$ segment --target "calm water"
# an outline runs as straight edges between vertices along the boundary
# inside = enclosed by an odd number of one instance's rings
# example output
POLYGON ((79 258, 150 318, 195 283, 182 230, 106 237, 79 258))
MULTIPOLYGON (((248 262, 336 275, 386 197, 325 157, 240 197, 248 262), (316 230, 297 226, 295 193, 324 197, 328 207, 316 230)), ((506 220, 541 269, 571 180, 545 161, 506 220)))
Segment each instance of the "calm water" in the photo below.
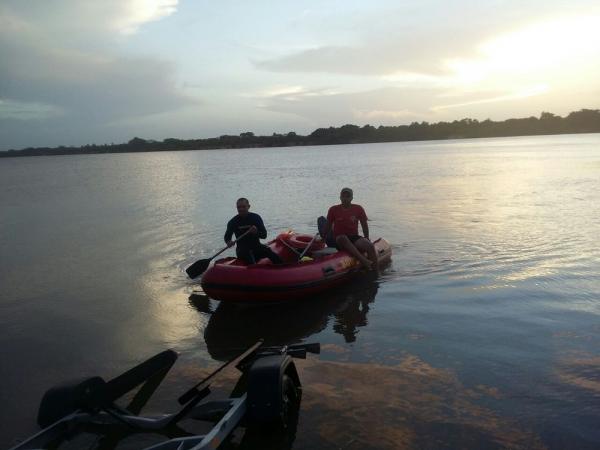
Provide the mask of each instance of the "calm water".
POLYGON ((36 430, 35 417, 40 396, 52 384, 88 373, 110 378, 161 349, 174 348, 180 353, 176 374, 165 381, 165 392, 180 393, 194 381, 192 368, 206 368, 262 336, 270 343, 322 342, 323 353, 300 363, 305 390, 293 448, 600 448, 600 135, 557 136, 295 148, 71 156, 0 159, 0 398, 0 448, 36 430), (353 187, 356 202, 364 206, 370 218, 371 236, 385 236, 393 245, 393 262, 379 280, 354 283, 332 294, 300 303, 247 310, 228 308, 203 298, 181 271, 189 263, 220 250, 226 221, 235 214, 235 198, 248 196, 252 210, 264 216, 270 238, 288 228, 313 234, 317 218, 336 202, 341 186, 353 187))

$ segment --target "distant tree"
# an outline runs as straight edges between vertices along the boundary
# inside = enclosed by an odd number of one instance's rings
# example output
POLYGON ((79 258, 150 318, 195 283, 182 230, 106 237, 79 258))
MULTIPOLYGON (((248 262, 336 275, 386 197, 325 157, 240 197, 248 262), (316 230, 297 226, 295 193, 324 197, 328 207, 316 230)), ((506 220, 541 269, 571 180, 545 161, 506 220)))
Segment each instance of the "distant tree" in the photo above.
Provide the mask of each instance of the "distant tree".
POLYGON ((548 112, 542 112, 540 116, 540 120, 544 121, 561 119, 560 117, 555 115, 555 114, 548 112))
POLYGON ((147 143, 147 141, 138 137, 134 137, 134 138, 129 141, 128 141, 127 145, 133 148, 137 148, 145 146, 147 143))
POLYGON ((362 129, 363 132, 373 132, 377 129, 375 127, 370 125, 371 124, 367 124, 363 126, 362 129))
POLYGON ((600 110, 582 109, 582 110, 570 113, 566 118, 567 123, 578 132, 595 132, 600 131, 600 110))
POLYGON ((318 128, 306 137, 291 131, 286 134, 275 133, 271 136, 255 136, 253 132, 245 132, 238 135, 222 135, 216 138, 183 140, 169 137, 161 142, 136 137, 123 144, 90 144, 79 147, 71 147, 61 146, 53 148, 43 147, 0 152, 0 157, 104 153, 117 152, 206 149, 221 148, 266 147, 296 145, 321 145, 363 142, 387 142, 435 139, 489 137, 567 133, 585 133, 600 132, 600 110, 583 109, 571 113, 564 118, 548 112, 542 112, 539 117, 514 118, 496 122, 489 119, 480 122, 474 119, 466 118, 449 122, 440 122, 431 124, 425 121, 413 122, 409 125, 387 126, 380 125, 376 128, 368 124, 361 127, 351 124, 346 124, 340 127, 318 128))

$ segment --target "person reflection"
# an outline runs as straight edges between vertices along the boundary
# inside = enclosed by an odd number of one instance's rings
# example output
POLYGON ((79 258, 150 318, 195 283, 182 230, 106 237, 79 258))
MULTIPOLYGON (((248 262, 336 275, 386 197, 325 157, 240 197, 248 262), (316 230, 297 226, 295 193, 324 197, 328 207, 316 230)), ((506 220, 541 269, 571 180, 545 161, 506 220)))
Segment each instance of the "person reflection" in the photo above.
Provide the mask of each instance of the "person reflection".
POLYGON ((316 296, 310 299, 258 307, 242 307, 221 302, 214 311, 204 300, 200 301, 194 296, 190 297, 190 304, 206 315, 211 315, 204 330, 204 337, 208 351, 212 358, 222 361, 226 360, 240 351, 252 345, 260 339, 264 339, 266 346, 275 346, 288 345, 308 340, 328 327, 330 319, 334 318, 333 331, 343 336, 345 341, 349 343, 357 341, 358 328, 368 325, 367 315, 371 304, 374 300, 379 286, 375 280, 358 280, 342 288, 332 294, 316 296))
POLYGON ((367 325, 367 315, 369 311, 369 304, 374 302, 374 292, 373 295, 362 295, 358 298, 351 300, 343 311, 334 313, 335 318, 335 322, 332 329, 337 333, 342 335, 346 343, 351 343, 355 342, 359 327, 363 327, 367 325))

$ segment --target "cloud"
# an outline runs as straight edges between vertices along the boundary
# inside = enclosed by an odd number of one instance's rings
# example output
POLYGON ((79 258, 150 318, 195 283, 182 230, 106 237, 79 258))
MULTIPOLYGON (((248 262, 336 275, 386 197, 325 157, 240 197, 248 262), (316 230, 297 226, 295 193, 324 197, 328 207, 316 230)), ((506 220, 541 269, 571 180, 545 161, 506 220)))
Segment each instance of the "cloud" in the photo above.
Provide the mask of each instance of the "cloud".
POLYGON ((0 117, 3 127, 23 136, 28 125, 18 126, 11 122, 37 122, 36 132, 43 134, 45 129, 38 123, 52 124, 52 136, 55 129, 63 130, 78 128, 84 143, 86 131, 93 135, 95 130, 125 118, 137 117, 177 110, 198 103, 197 99, 185 95, 177 84, 175 67, 171 62, 145 57, 125 56, 105 45, 116 29, 123 33, 130 33, 146 22, 158 19, 174 12, 177 0, 84 2, 64 1, 51 2, 59 11, 49 12, 48 20, 42 20, 43 13, 49 6, 49 2, 37 3, 34 8, 27 4, 12 9, 0 8, 0 54, 11 63, 0 66, 0 117), (78 14, 84 6, 83 2, 94 12, 103 9, 96 23, 90 12, 80 15, 76 23, 69 23, 69 33, 52 34, 70 17, 78 14), (88 34, 84 29, 87 22, 94 33, 88 34))
POLYGON ((370 45, 350 47, 344 46, 325 46, 307 49, 296 53, 265 60, 253 62, 256 68, 276 72, 286 72, 327 73, 353 75, 384 76, 392 75, 400 71, 422 72, 439 74, 443 72, 441 57, 448 53, 448 49, 436 43, 431 43, 425 48, 421 47, 417 49, 406 41, 405 43, 401 42, 395 43, 374 43, 370 45))
POLYGON ((600 40, 600 17, 596 12, 557 14, 559 8, 545 16, 532 16, 517 8, 511 8, 509 12, 499 11, 493 15, 481 15, 482 23, 457 19, 455 12, 449 13, 449 21, 432 30, 425 25, 416 31, 409 21, 398 21, 396 29, 387 25, 384 19, 350 46, 323 45, 255 62, 257 68, 279 73, 286 72, 303 73, 306 79, 315 74, 332 81, 335 75, 346 75, 338 80, 338 89, 321 92, 312 88, 261 99, 261 106, 270 110, 307 117, 322 117, 324 125, 357 122, 379 121, 383 124, 407 123, 412 120, 451 120, 463 117, 503 119, 512 116, 536 114, 552 107, 557 113, 565 112, 565 98, 572 99, 571 110, 586 105, 593 107, 597 94, 584 98, 582 87, 595 82, 600 65, 596 57, 600 40), (521 14, 507 27, 506 17, 521 14), (360 90, 359 83, 371 87, 360 90), (387 87, 375 88, 376 82, 387 87), (354 83, 354 89, 348 89, 349 83, 354 83), (456 23, 465 24, 457 29, 456 23))
POLYGON ((478 20, 467 20, 465 12, 450 2, 444 3, 423 1, 419 5, 408 3, 387 9, 373 8, 361 14, 352 11, 322 18, 320 23, 313 25, 327 31, 316 45, 306 45, 304 49, 279 54, 252 62, 258 69, 282 73, 320 73, 373 76, 389 76, 399 72, 440 75, 448 72, 444 60, 454 57, 471 57, 476 51, 475 45, 486 37, 503 29, 508 21, 514 26, 524 21, 526 17, 514 17, 514 10, 499 10, 490 15, 490 5, 470 5, 469 16, 478 16, 478 20), (334 38, 338 34, 349 37, 344 43, 334 38))
POLYGON ((375 52, 371 52, 364 48, 324 46, 306 50, 288 55, 263 61, 254 61, 255 66, 260 69, 276 72, 300 72, 335 73, 369 75, 392 73, 400 68, 392 58, 383 58, 375 52))
MULTIPOLYGON (((504 102, 514 100, 518 100, 545 94, 549 91, 549 86, 545 84, 539 84, 521 89, 515 92, 504 93, 495 95, 488 92, 480 92, 469 96, 464 93, 459 93, 461 101, 457 103, 447 103, 432 107, 431 111, 439 111, 447 109, 458 108, 466 106, 477 105, 489 103, 504 102)), ((447 94, 440 99, 451 98, 455 95, 447 94)))
POLYGON ((174 78, 174 69, 169 63, 145 58, 132 58, 110 55, 100 56, 72 50, 52 49, 42 46, 25 44, 12 49, 4 48, 5 52, 12 55, 12 63, 3 71, 0 87, 4 100, 10 100, 14 102, 40 103, 60 108, 67 115, 99 120, 127 116, 151 114, 184 106, 194 101, 179 93, 174 78))
POLYGON ((140 29, 144 24, 162 19, 177 12, 178 0, 105 0, 101 1, 87 0, 32 0, 25 2, 11 2, 9 6, 0 7, 0 17, 11 17, 23 23, 29 23, 37 29, 40 35, 52 32, 54 40, 71 40, 75 37, 86 39, 95 35, 118 32, 125 35, 134 33, 140 29), (69 36, 70 32, 80 36, 69 36))
POLYGON ((338 126, 348 123, 360 125, 367 124, 392 126, 406 124, 416 121, 445 121, 469 117, 482 120, 491 116, 500 119, 522 115, 538 114, 544 109, 541 102, 538 107, 531 99, 538 97, 550 102, 556 95, 547 84, 530 85, 517 90, 491 89, 477 89, 471 90, 453 89, 441 84, 429 87, 409 85, 400 87, 391 87, 344 93, 330 89, 311 89, 296 86, 292 89, 278 88, 280 93, 270 96, 260 95, 255 97, 261 107, 269 111, 299 116, 312 122, 315 127, 338 126), (503 111, 501 105, 508 105, 509 114, 503 111))
POLYGON ((444 90, 438 89, 417 90, 409 88, 399 88, 389 87, 360 92, 342 93, 321 89, 310 90, 304 89, 293 94, 287 93, 280 94, 267 98, 260 98, 262 107, 270 111, 296 115, 312 120, 316 127, 336 125, 348 123, 365 123, 376 119, 379 124, 398 124, 399 119, 403 118, 402 122, 422 119, 431 112, 429 107, 444 90))
POLYGON ((333 35, 336 31, 350 35, 346 42, 325 37, 292 52, 275 48, 270 52, 272 56, 253 61, 254 66, 261 70, 280 73, 331 74, 391 78, 397 73, 413 73, 423 77, 452 75, 459 69, 458 65, 474 64, 484 58, 494 63, 489 70, 503 69, 502 64, 524 71, 539 68, 538 59, 553 60, 573 59, 572 54, 582 54, 585 48, 587 57, 598 49, 598 9, 575 5, 570 9, 558 4, 549 4, 543 15, 537 10, 538 6, 517 4, 500 8, 489 3, 472 5, 468 8, 457 8, 452 2, 434 5, 426 1, 421 5, 404 5, 385 11, 375 8, 368 14, 354 16, 342 15, 338 18, 327 17, 331 23, 319 23, 333 35), (342 21, 356 32, 344 31, 342 21), (426 12, 427 20, 419 21, 426 12))
POLYGON ((0 119, 30 120, 37 119, 45 119, 59 116, 65 113, 59 108, 47 104, 31 102, 23 102, 0 99, 0 119))
POLYGON ((129 1, 121 1, 114 4, 122 8, 121 12, 113 22, 112 22, 116 29, 123 33, 128 34, 135 33, 142 24, 149 22, 159 20, 176 12, 178 3, 178 0, 131 0, 129 1))

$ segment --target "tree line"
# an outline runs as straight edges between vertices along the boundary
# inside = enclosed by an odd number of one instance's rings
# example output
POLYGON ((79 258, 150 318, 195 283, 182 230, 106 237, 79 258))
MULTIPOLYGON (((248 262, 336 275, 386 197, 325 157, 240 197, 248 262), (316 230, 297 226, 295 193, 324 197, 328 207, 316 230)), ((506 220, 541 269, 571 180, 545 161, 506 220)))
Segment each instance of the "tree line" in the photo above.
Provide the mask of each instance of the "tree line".
POLYGON ((408 125, 374 127, 370 125, 360 126, 349 124, 339 127, 319 128, 305 136, 291 132, 284 134, 274 133, 270 136, 257 136, 252 132, 245 132, 238 135, 224 135, 214 138, 185 140, 174 138, 167 138, 162 141, 150 140, 135 137, 125 144, 90 144, 78 147, 40 147, 0 152, 0 157, 83 154, 186 150, 220 149, 299 146, 409 141, 536 135, 581 133, 593 133, 600 132, 600 110, 582 109, 563 117, 547 112, 542 112, 540 117, 516 118, 500 121, 485 120, 481 121, 467 118, 450 122, 414 122, 408 125))

